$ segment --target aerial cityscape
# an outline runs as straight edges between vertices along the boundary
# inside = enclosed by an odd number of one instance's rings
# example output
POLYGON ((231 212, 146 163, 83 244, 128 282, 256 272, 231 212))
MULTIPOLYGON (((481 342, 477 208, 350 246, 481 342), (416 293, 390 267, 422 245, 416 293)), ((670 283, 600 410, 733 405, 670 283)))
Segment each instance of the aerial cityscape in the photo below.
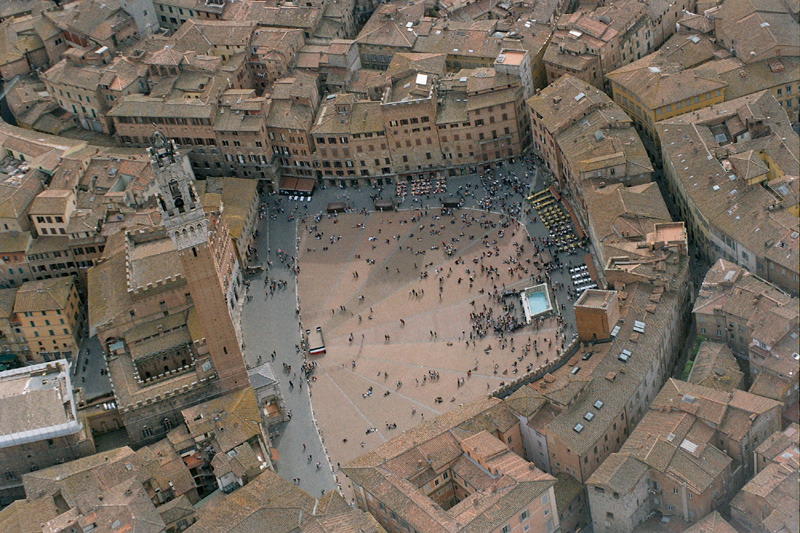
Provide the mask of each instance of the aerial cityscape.
POLYGON ((800 533, 800 2, 786 0, 0 0, 0 532, 539 533, 800 533))

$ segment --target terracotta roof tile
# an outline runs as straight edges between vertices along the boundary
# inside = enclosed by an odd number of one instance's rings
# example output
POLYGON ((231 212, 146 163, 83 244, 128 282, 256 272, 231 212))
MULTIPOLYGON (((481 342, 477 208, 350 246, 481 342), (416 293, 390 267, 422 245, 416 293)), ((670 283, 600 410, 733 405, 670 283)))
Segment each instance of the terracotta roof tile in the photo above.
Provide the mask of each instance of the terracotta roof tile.
POLYGON ((687 533, 735 533, 738 531, 730 525, 717 511, 714 511, 684 531, 687 533))
POLYGON ((418 531, 487 531, 495 528, 519 509, 553 485, 555 480, 512 452, 492 434, 510 413, 503 412, 501 403, 495 399, 481 399, 462 406, 421 424, 346 465, 343 470, 352 480, 418 531), (439 475, 446 467, 468 480, 471 486, 488 488, 488 492, 476 493, 446 511, 434 503, 419 488, 439 475), (472 423, 476 417, 484 420, 476 425, 472 423), (491 426, 491 433, 482 427, 485 423, 491 426))
POLYGON ((676 180, 681 183, 686 199, 703 218, 718 231, 733 237, 758 257, 772 261, 790 271, 797 272, 799 242, 790 236, 797 228, 797 219, 784 210, 772 212, 766 208, 777 200, 766 188, 758 184, 749 187, 726 170, 725 155, 752 149, 765 153, 782 172, 793 172, 799 165, 797 134, 792 131, 783 109, 769 92, 761 92, 659 122, 656 126, 666 158, 672 161, 676 180), (770 129, 769 134, 753 139, 730 143, 725 142, 724 153, 713 129, 721 117, 739 115, 757 116, 765 120, 770 129), (696 176, 705 176, 701 183, 696 176))
POLYGON ((75 278, 70 276, 65 278, 56 278, 26 282, 18 289, 14 309, 16 313, 43 311, 66 310, 70 295, 75 285, 75 278))
POLYGON ((689 382, 724 391, 729 392, 736 388, 740 388, 744 380, 744 374, 740 369, 732 352, 726 344, 704 341, 698 351, 688 379, 689 382))

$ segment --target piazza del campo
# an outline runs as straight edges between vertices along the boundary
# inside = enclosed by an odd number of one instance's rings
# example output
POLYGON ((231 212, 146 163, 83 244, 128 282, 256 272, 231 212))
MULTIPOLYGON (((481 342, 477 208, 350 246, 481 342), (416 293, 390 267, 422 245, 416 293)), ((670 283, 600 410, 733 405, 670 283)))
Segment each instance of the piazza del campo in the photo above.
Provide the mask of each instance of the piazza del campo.
POLYGON ((0 0, 0 532, 502 533, 797 532, 800 521, 800 299, 800 18, 795 0, 0 0))

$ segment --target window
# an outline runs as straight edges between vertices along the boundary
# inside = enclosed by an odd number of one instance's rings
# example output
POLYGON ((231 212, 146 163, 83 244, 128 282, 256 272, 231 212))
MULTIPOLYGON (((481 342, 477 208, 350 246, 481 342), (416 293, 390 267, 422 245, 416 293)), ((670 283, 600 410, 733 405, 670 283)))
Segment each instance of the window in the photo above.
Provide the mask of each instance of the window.
POLYGON ((529 514, 528 510, 524 510, 519 516, 519 521, 522 522, 523 522, 529 518, 529 514))
POLYGON ((506 525, 501 529, 501 533, 510 533, 511 530, 510 525, 506 525))

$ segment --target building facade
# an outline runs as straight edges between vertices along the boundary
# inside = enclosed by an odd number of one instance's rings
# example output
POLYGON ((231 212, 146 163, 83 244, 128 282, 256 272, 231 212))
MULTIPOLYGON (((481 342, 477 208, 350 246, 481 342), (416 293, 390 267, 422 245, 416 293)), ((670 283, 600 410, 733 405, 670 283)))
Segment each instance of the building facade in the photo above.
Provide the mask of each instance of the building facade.
POLYGON ((39 362, 62 359, 71 360, 78 356, 81 341, 85 333, 85 314, 77 288, 76 279, 72 276, 45 280, 31 281, 24 284, 17 291, 14 309, 23 337, 27 340, 30 356, 34 361, 39 362))

